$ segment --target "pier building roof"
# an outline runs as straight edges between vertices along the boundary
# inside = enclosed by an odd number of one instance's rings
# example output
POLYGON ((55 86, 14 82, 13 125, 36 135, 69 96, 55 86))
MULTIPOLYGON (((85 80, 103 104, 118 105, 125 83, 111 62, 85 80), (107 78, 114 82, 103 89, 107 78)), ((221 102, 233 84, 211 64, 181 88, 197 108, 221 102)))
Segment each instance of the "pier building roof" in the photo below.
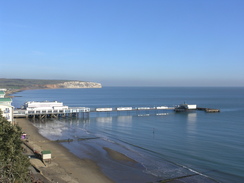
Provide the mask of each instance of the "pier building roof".
POLYGON ((27 102, 24 104, 24 108, 33 108, 48 107, 66 107, 64 106, 63 105, 63 104, 64 103, 55 101, 53 102, 45 101, 41 102, 37 102, 31 101, 33 102, 27 102))

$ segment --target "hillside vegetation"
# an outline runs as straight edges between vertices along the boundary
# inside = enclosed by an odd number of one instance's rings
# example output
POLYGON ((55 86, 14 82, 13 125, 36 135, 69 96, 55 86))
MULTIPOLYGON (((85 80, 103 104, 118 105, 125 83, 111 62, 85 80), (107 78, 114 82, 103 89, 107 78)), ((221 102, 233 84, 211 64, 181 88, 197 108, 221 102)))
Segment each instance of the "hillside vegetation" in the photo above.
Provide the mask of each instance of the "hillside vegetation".
POLYGON ((46 80, 26 79, 8 79, 0 78, 0 88, 8 89, 7 90, 6 94, 8 95, 22 90, 43 89, 49 89, 68 88, 102 88, 102 86, 100 83, 92 82, 65 80, 46 80))
POLYGON ((67 82, 70 80, 46 80, 28 79, 10 79, 0 78, 0 88, 13 89, 18 89, 34 87, 39 87, 52 84, 57 84, 65 82, 67 82))

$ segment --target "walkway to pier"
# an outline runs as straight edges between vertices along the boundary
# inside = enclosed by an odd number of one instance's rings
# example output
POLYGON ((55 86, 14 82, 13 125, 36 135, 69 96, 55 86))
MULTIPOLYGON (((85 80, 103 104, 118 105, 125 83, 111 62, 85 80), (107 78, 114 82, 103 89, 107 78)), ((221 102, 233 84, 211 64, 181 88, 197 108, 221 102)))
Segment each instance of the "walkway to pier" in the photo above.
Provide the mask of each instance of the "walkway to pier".
POLYGON ((109 108, 98 108, 90 109, 90 112, 115 112, 130 111, 143 111, 158 110, 173 110, 176 108, 174 107, 160 106, 158 107, 125 107, 109 108))

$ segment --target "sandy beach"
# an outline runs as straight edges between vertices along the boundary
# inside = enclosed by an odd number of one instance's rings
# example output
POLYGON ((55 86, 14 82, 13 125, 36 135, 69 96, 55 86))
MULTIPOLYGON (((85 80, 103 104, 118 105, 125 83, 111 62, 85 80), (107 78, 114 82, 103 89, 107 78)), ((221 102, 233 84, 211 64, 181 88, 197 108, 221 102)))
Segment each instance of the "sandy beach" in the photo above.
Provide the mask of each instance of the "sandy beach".
POLYGON ((52 153, 52 159, 51 163, 45 162, 44 164, 41 160, 34 158, 30 159, 31 164, 41 171, 41 173, 48 181, 46 182, 65 183, 63 182, 78 183, 82 183, 80 182, 89 183, 112 183, 113 181, 103 174, 100 169, 96 164, 96 163, 88 159, 81 159, 77 157, 71 153, 65 148, 61 145, 56 142, 50 141, 39 134, 37 129, 26 119, 16 119, 16 122, 28 136, 28 142, 25 142, 37 151, 40 152, 44 150, 50 150, 52 153))

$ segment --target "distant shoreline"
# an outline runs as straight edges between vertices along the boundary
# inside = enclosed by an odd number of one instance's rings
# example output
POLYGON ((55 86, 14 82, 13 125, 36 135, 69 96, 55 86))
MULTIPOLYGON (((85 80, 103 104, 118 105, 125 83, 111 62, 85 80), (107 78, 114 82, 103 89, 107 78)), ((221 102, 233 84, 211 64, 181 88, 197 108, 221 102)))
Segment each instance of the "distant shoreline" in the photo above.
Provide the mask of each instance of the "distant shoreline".
MULTIPOLYGON (((87 87, 81 88, 43 88, 39 87, 41 88, 26 88, 14 89, 10 89, 5 92, 6 93, 6 97, 13 98, 17 96, 12 96, 13 94, 24 91, 29 90, 41 90, 56 89, 91 89, 87 87)), ((99 89, 98 87, 97 89, 99 89)))
POLYGON ((7 96, 12 97, 11 94, 26 90, 46 89, 52 89, 71 88, 102 88, 102 84, 101 83, 85 81, 71 80, 48 80, 28 79, 10 79, 0 78, 0 88, 4 88, 7 89, 6 94, 7 96))
POLYGON ((7 90, 6 93, 6 97, 13 98, 16 96, 12 96, 10 95, 26 90, 24 89, 14 89, 12 90, 7 90))

